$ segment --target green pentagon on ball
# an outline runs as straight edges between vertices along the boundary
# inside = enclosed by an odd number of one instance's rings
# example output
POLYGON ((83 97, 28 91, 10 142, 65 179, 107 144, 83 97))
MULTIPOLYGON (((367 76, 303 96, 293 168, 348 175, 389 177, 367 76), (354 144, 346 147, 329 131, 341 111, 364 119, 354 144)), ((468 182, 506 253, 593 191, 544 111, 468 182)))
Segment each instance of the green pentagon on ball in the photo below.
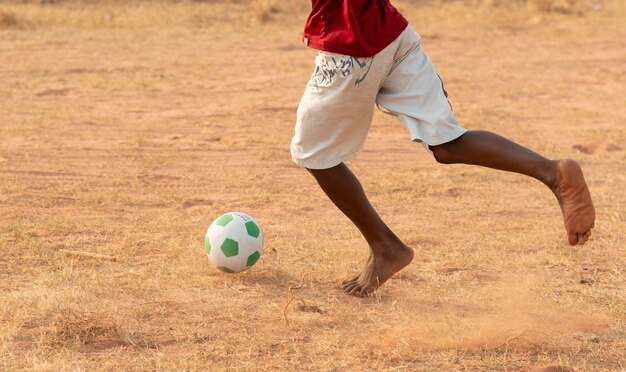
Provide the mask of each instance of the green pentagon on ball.
POLYGON ((209 237, 207 237, 209 236, 205 237, 205 247, 207 255, 210 254, 211 248, 209 237))
POLYGON ((235 241, 229 238, 226 238, 220 247, 223 253, 226 257, 232 257, 238 255, 239 251, 238 242, 235 241))
POLYGON ((218 266, 217 268, 222 271, 226 273, 234 273, 234 271, 229 268, 225 266, 218 266))
POLYGON ((251 266, 255 264, 258 260, 260 257, 260 253, 257 251, 256 251, 248 257, 246 264, 246 266, 251 266))
POLYGON ((226 214, 221 216, 217 219, 216 224, 223 227, 233 220, 233 216, 230 214, 226 214))
POLYGON ((259 236, 260 232, 260 230, 258 226, 252 221, 249 221, 245 223, 245 225, 248 235, 249 235, 256 238, 259 236))

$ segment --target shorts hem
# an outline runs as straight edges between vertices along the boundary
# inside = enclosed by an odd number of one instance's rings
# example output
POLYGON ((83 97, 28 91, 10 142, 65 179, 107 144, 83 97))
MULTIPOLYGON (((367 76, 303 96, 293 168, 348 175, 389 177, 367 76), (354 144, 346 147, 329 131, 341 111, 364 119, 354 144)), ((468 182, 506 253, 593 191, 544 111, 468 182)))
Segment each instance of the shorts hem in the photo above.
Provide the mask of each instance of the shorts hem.
POLYGON ((292 161, 299 166, 309 169, 320 170, 332 168, 340 164, 345 161, 353 159, 358 153, 358 151, 353 153, 340 157, 331 161, 320 161, 304 160, 292 157, 292 161))
POLYGON ((452 141, 458 138, 462 135, 466 133, 468 130, 459 126, 458 129, 449 132, 448 135, 435 138, 430 138, 429 140, 425 140, 417 136, 412 136, 412 141, 423 142, 430 146, 436 146, 444 144, 452 141))
POLYGON ((450 132, 444 137, 439 137, 435 140, 436 139, 430 138, 427 142, 421 138, 417 136, 411 136, 412 141, 415 142, 421 143, 426 150, 431 154, 434 155, 429 146, 436 146, 444 144, 452 141, 457 139, 467 132, 469 131, 464 128, 459 126, 454 130, 450 132))

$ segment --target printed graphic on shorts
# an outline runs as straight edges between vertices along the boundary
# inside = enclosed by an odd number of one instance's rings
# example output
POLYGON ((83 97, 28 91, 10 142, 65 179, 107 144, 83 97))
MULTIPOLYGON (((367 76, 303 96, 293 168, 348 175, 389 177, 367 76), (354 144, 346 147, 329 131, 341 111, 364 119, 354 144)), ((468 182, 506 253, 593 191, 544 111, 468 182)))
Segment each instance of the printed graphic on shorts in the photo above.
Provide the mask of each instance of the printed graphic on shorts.
POLYGON ((308 85, 309 89, 317 91, 321 87, 326 87, 331 86, 339 76, 346 77, 354 73, 358 74, 355 80, 355 86, 357 86, 365 80, 371 68, 374 57, 369 57, 361 58, 349 56, 342 56, 339 58, 331 56, 317 59, 316 67, 314 72, 308 85))

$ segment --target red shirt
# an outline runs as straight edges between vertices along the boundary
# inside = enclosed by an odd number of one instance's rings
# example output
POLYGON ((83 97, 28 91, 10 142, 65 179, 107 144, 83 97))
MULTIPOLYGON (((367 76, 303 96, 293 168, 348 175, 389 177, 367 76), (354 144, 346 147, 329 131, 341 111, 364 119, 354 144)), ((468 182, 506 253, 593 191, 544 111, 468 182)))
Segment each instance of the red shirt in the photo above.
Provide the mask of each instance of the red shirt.
POLYGON ((396 39, 408 25, 407 20, 391 5, 389 0, 312 0, 312 9, 305 26, 303 41, 307 45, 315 49, 358 57, 367 57, 375 55, 396 39))

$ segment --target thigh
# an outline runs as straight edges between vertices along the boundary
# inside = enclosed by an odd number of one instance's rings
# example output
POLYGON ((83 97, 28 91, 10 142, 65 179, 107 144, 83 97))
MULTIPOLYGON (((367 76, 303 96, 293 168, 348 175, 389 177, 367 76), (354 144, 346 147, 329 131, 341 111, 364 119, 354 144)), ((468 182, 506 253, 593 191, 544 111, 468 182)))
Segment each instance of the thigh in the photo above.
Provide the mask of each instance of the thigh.
POLYGON ((408 55, 395 66, 383 83, 376 100, 377 104, 385 111, 397 117, 402 124, 408 129, 412 139, 430 145, 437 145, 448 142, 462 135, 466 130, 460 127, 458 122, 447 99, 447 94, 444 89, 442 81, 429 57, 423 50, 419 37, 416 33, 416 45, 408 55))

